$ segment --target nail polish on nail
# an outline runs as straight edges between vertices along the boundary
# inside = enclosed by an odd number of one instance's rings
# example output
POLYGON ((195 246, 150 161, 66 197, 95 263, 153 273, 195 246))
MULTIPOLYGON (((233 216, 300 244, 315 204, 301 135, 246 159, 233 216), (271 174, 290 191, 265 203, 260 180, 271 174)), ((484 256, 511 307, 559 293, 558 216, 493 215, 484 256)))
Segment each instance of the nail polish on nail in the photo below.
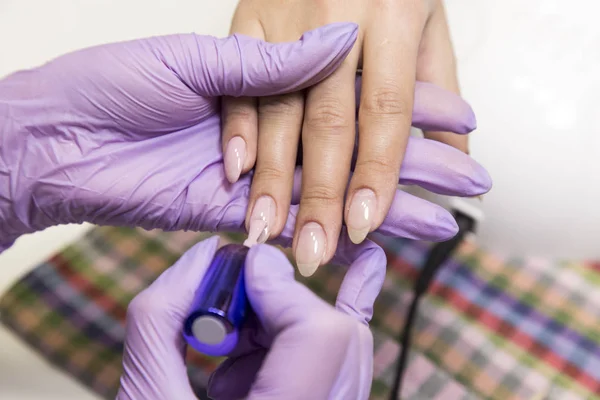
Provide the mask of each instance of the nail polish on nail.
POLYGON ((229 140, 224 157, 225 172, 227 179, 230 183, 235 183, 239 179, 246 157, 246 143, 243 138, 239 136, 235 136, 229 140))
POLYGON ((326 244, 326 237, 323 229, 317 222, 309 222, 301 229, 295 252, 297 265, 300 273, 306 277, 313 275, 323 259, 325 254, 326 244))
POLYGON ((256 201, 253 208, 249 223, 248 236, 247 242, 252 244, 259 243, 265 243, 268 239, 270 235, 270 230, 275 223, 276 213, 276 207, 273 198, 269 196, 261 196, 256 201))
POLYGON ((250 225, 249 233, 247 239, 242 244, 247 247, 252 247, 253 245, 265 243, 268 238, 268 234, 267 225, 264 221, 258 220, 254 220, 250 225))
POLYGON ((369 189, 359 189, 354 195, 351 202, 346 222, 348 230, 348 234, 351 241, 356 244, 362 243, 371 229, 377 206, 377 202, 376 197, 373 191, 369 189))

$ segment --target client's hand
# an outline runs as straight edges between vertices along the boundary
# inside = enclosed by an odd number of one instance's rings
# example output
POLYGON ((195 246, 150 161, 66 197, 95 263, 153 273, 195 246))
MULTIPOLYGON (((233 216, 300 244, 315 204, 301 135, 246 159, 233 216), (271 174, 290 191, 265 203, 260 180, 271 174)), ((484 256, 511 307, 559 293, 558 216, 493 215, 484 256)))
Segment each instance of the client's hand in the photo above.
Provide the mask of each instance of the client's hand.
MULTIPOLYGON (((346 237, 341 239, 336 262, 350 266, 340 290, 335 308, 324 302, 303 285, 295 281, 292 267, 284 254, 269 245, 254 245, 247 257, 245 274, 247 294, 257 317, 249 320, 242 332, 239 346, 212 376, 209 385, 209 397, 216 399, 287 399, 337 399, 356 400, 368 398, 372 379, 373 339, 368 326, 375 299, 381 288, 385 275, 386 259, 383 250, 368 240, 360 245, 353 245, 346 237)), ((118 399, 168 399, 187 400, 196 398, 189 383, 185 361, 186 346, 182 334, 183 323, 204 273, 217 249, 218 239, 212 238, 197 245, 186 253, 173 267, 163 273, 152 285, 133 300, 128 310, 123 374, 118 399)), ((294 224, 292 220, 285 230, 286 236, 293 234, 294 224)))

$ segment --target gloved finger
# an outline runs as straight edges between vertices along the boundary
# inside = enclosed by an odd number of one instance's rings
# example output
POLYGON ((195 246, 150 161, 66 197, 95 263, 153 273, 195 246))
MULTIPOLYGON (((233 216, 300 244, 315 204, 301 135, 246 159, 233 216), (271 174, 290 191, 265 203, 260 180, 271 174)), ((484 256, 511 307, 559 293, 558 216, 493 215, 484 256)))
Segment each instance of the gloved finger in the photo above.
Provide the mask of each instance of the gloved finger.
MULTIPOLYGON (((412 117, 412 126, 425 130, 440 130, 452 132, 460 134, 467 134, 476 128, 476 118, 471 106, 458 95, 448 90, 442 88, 431 83, 417 81, 415 84, 412 117)), ((355 94, 358 108, 362 89, 362 77, 357 77, 355 94)))
POLYGON ((167 270, 148 288, 136 296, 129 305, 127 313, 125 346, 123 363, 124 373, 121 379, 121 385, 117 399, 122 400, 127 399, 174 398, 184 400, 196 398, 188 380, 185 358, 185 344, 181 331, 182 327, 195 293, 217 249, 218 236, 197 244, 185 253, 175 265, 167 270))
MULTIPOLYGON (((440 206, 400 190, 397 189, 389 210, 383 222, 375 231, 388 236, 401 237, 416 240, 424 240, 437 242, 447 240, 455 236, 458 231, 458 227, 454 218, 447 210, 440 206)), ((281 234, 271 242, 287 247, 290 246, 299 205, 291 205, 287 220, 281 234)), ((339 238, 345 237, 347 233, 343 231, 339 238)), ((320 249, 314 249, 315 253, 320 249)))
MULTIPOLYGON (((414 137, 409 137, 407 148, 400 170, 399 183, 405 185, 417 185, 435 193, 444 195, 466 197, 472 197, 487 193, 492 188, 492 180, 485 168, 471 157, 463 152, 449 145, 433 140, 414 137)), ((292 196, 292 204, 298 204, 301 194, 302 168, 296 168, 292 196)))
MULTIPOLYGON (((420 53, 418 58, 416 75, 418 80, 431 83, 455 93, 460 94, 459 84, 457 75, 456 60, 442 0, 435 0, 432 13, 423 31, 420 53)), ((438 126, 424 127, 424 136, 429 139, 436 140, 456 148, 463 152, 468 153, 468 136, 456 135, 438 126)), ((472 131, 475 127, 475 121, 473 118, 472 131)))
POLYGON ((320 311, 330 311, 331 307, 302 284, 295 280, 293 267, 285 254, 275 247, 267 245, 256 245, 251 248, 246 259, 245 274, 248 297, 254 311, 261 323, 268 333, 274 336, 297 321, 302 320, 312 313, 320 311))
POLYGON ((208 385, 208 395, 211 399, 218 400, 240 399, 245 397, 250 390, 263 363, 267 355, 268 350, 264 348, 259 348, 252 352, 236 357, 229 358, 219 365, 219 366, 211 375, 208 385))
POLYGON ((409 141, 400 174, 400 183, 408 185, 413 184, 435 193, 446 195, 472 197, 486 193, 492 188, 492 181, 487 171, 470 156, 455 148, 437 141, 426 139, 411 137, 409 141))
POLYGON ((350 51, 358 35, 358 25, 350 23, 334 23, 307 32, 296 42, 276 44, 265 42, 251 37, 238 34, 222 39, 207 36, 191 35, 170 36, 152 39, 157 43, 156 49, 167 66, 173 70, 185 83, 200 95, 208 97, 227 96, 260 96, 281 94, 312 86, 334 72, 350 51))
POLYGON ((295 281, 291 264, 285 255, 275 247, 264 245, 252 247, 247 257, 245 275, 248 298, 264 329, 273 336, 274 340, 248 396, 249 399, 295 399, 309 387, 311 388, 311 397, 319 399, 328 397, 345 360, 348 348, 355 338, 358 324, 351 318, 337 311, 302 284, 295 281))
POLYGON ((380 292, 385 279, 387 262, 386 255, 382 248, 370 240, 366 240, 359 245, 353 245, 347 235, 341 235, 336 258, 341 264, 349 266, 341 285, 336 301, 336 308, 345 313, 355 318, 367 326, 372 317, 374 303, 380 292))

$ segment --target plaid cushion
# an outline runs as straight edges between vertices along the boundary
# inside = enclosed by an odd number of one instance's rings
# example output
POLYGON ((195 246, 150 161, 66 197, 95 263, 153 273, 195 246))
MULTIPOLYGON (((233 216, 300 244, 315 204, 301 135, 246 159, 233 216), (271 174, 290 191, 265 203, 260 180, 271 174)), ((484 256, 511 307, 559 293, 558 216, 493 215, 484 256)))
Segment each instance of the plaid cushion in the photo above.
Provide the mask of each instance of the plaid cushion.
MULTIPOLYGON (((403 399, 530 399, 543 394, 546 399, 600 399, 600 265, 592 263, 552 263, 539 259, 503 259, 466 243, 442 269, 419 311, 404 387, 403 399)), ((104 397, 114 399, 119 383, 126 308, 131 299, 178 259, 184 251, 208 235, 200 233, 145 231, 138 229, 99 227, 34 270, 14 286, 0 302, 1 321, 55 364, 104 397)), ((376 305, 372 328, 375 338, 375 367, 371 399, 386 399, 392 382, 399 347, 396 340, 411 298, 411 287, 429 247, 426 243, 377 237, 377 241, 386 249, 389 263, 387 280, 376 305)), ((343 268, 326 266, 305 282, 316 294, 333 302, 344 272, 343 268)), ((221 360, 190 353, 190 378, 201 398, 209 375, 221 360)), ((227 241, 239 241, 241 236, 222 236, 227 241)))

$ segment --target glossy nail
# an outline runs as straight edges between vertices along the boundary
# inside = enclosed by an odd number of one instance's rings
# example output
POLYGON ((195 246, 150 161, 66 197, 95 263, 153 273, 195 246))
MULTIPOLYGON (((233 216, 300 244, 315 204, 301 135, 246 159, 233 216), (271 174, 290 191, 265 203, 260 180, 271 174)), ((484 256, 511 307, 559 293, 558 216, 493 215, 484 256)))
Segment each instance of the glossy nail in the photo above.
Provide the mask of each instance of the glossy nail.
POLYGON ((230 183, 235 183, 240 177, 246 157, 246 143, 242 137, 236 136, 229 140, 224 157, 225 171, 227 179, 230 183))
POLYGON ((377 205, 377 200, 374 192, 370 189, 359 189, 354 195, 351 202, 347 216, 346 223, 350 240, 356 244, 362 243, 371 229, 377 205))
POLYGON ((303 276, 308 277, 312 275, 319 266, 325 255, 326 243, 326 236, 322 227, 317 223, 313 222, 309 222, 301 229, 295 252, 296 260, 299 271, 303 276))
POLYGON ((252 245, 258 243, 265 243, 268 239, 270 235, 271 229, 275 222, 276 216, 276 206, 272 197, 268 196, 262 196, 255 202, 248 226, 248 239, 245 243, 248 245, 252 245))

